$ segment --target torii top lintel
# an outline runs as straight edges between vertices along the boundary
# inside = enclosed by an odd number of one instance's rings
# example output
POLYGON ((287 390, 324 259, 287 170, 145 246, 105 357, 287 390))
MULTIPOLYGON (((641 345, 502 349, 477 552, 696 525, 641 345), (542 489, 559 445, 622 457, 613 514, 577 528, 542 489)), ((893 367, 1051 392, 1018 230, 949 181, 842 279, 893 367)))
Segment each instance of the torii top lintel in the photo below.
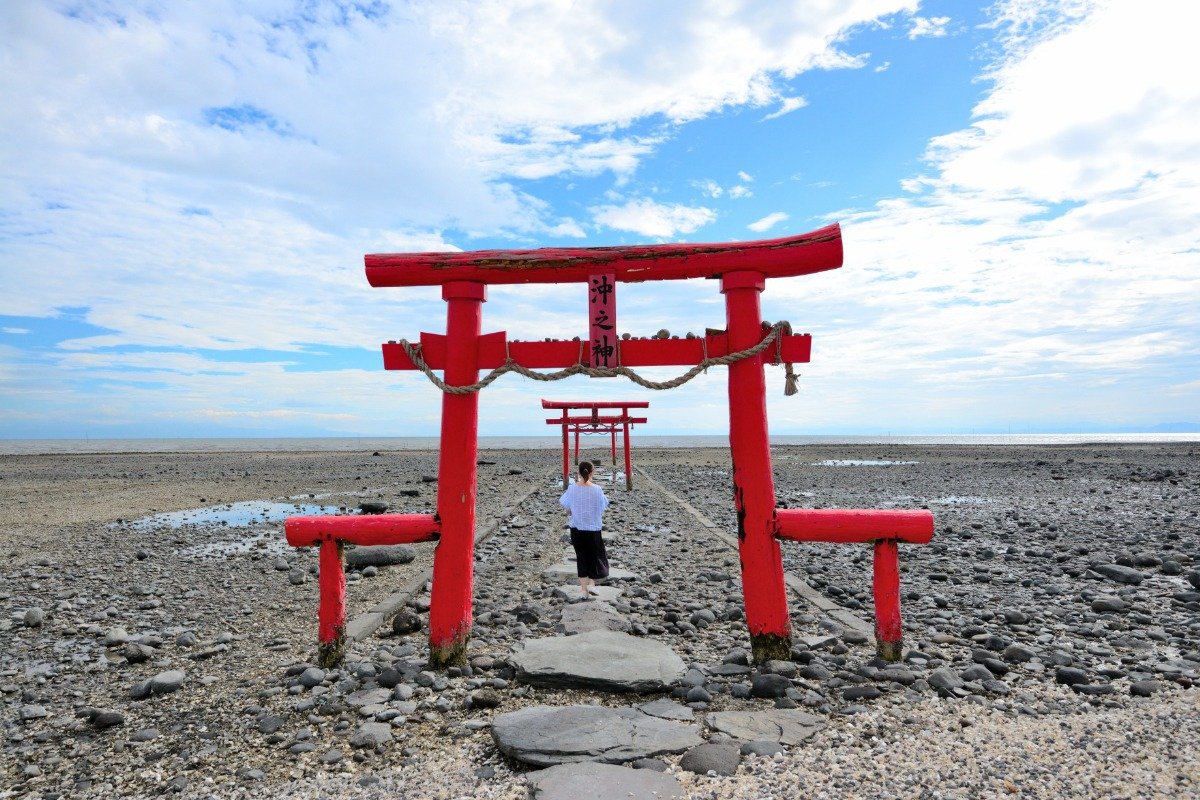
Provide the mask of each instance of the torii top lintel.
POLYGON ((770 278, 799 276, 841 267, 843 256, 840 227, 837 223, 808 233, 777 239, 707 244, 670 244, 583 248, 545 248, 529 250, 503 250, 365 255, 366 275, 372 287, 435 286, 455 281, 501 284, 585 282, 597 272, 614 273, 617 281, 628 282, 698 278, 713 278, 735 271, 754 271, 770 278))
POLYGON ((649 408, 649 401, 554 401, 542 398, 541 403, 544 409, 610 409, 649 408))

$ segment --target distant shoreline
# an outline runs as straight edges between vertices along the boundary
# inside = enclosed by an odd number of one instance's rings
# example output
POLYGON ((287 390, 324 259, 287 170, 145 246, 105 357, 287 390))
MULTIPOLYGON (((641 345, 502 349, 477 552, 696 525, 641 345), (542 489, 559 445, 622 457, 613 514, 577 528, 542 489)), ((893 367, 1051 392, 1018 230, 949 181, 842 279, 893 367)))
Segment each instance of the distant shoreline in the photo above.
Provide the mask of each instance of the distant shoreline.
MULTIPOLYGON (((392 451, 437 450, 439 437, 286 437, 232 438, 0 439, 0 455, 106 454, 117 453, 320 452, 392 451)), ((1072 433, 1050 434, 957 434, 900 436, 878 435, 778 435, 770 437, 772 446, 819 445, 1011 445, 1160 444, 1200 443, 1200 432, 1181 433, 1072 433)), ((635 432, 632 439, 632 449, 650 449, 726 447, 728 443, 726 435, 640 435, 635 432)), ((559 436, 480 436, 480 450, 555 449, 562 447, 559 436)), ((608 449, 608 436, 585 436, 580 444, 586 449, 608 449)))

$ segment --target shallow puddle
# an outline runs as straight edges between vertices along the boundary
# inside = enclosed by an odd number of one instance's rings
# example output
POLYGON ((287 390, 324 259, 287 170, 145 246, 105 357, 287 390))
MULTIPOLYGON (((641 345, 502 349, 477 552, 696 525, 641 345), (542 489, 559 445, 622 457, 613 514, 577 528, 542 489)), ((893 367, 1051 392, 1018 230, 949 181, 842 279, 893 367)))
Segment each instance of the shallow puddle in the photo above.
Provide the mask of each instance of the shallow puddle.
POLYGON ((185 525, 243 527, 266 523, 279 522, 290 516, 301 515, 338 514, 338 507, 329 505, 254 501, 242 502, 152 515, 128 522, 131 526, 143 530, 157 528, 179 528, 185 525))

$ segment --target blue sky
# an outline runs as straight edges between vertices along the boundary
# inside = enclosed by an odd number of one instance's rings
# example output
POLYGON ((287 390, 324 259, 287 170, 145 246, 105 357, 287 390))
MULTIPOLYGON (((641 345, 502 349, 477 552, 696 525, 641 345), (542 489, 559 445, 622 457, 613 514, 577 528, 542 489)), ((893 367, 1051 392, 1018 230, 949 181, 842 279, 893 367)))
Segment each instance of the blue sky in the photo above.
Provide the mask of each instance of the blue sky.
MULTIPOLYGON (((768 369, 771 430, 779 434, 1143 430, 1200 420, 1200 147, 1200 61, 1177 7, 1160 3, 1012 0, 981 4, 884 0, 659 3, 465 2, 9 2, 0 10, 0 437, 436 435, 440 394, 419 375, 383 371, 379 343, 444 329, 444 306, 436 289, 370 289, 362 273, 364 253, 775 238, 841 221, 847 261, 835 272, 770 282, 763 313, 814 335, 813 363, 801 366, 801 394, 785 399, 779 370, 768 369)), ((482 434, 546 434, 539 398, 650 399, 650 433, 722 433, 727 427, 724 371, 715 369, 682 389, 652 393, 627 383, 576 378, 549 386, 506 375, 482 396, 482 434)), ((712 281, 621 286, 619 325, 635 335, 723 326, 722 299, 712 281)), ((580 285, 491 289, 483 326, 519 338, 578 336, 587 325, 580 285)))

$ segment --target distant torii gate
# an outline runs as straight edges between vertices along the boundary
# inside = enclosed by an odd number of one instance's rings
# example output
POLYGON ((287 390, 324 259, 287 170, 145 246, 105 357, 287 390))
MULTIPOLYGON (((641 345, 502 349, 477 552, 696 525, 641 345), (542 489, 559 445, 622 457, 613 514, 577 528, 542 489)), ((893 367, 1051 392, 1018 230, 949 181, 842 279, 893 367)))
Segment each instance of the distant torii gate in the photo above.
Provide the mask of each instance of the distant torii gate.
POLYGON ((836 224, 802 235, 780 239, 733 243, 376 255, 365 256, 367 277, 372 287, 440 286, 448 307, 446 335, 421 333, 419 345, 391 341, 383 347, 385 369, 420 369, 443 390, 437 514, 378 515, 367 517, 292 517, 284 525, 292 546, 320 546, 319 656, 323 664, 340 662, 345 612, 345 581, 341 556, 343 543, 374 544, 437 540, 429 621, 431 667, 464 664, 472 619, 473 549, 475 523, 478 391, 504 372, 548 368, 563 369, 553 377, 584 374, 601 377, 624 375, 651 388, 672 388, 711 366, 727 365, 734 503, 736 507, 744 603, 754 662, 790 657, 791 632, 779 539, 844 542, 875 542, 876 635, 881 656, 899 658, 901 639, 896 542, 929 542, 934 526, 929 511, 776 510, 766 414, 764 363, 808 362, 811 342, 809 335, 792 335, 784 323, 763 324, 759 298, 767 278, 792 277, 837 268, 843 263, 840 229, 836 224), (719 279, 726 306, 726 329, 686 338, 627 339, 616 334, 616 283, 689 278, 719 279), (586 283, 590 326, 587 340, 508 341, 504 332, 481 334, 481 312, 488 284, 586 283), (692 365, 682 377, 656 385, 632 373, 631 366, 692 365), (480 382, 479 369, 494 369, 480 382))
POLYGON ((616 464, 616 434, 619 427, 623 433, 624 460, 627 491, 633 489, 630 441, 630 429, 632 425, 647 423, 646 417, 632 417, 628 410, 632 408, 649 408, 649 401, 553 401, 542 399, 542 408, 562 411, 562 417, 546 419, 546 425, 561 425, 563 454, 563 487, 567 486, 570 480, 569 433, 574 433, 574 460, 578 463, 580 433, 609 433, 613 466, 616 464), (570 416, 569 412, 574 410, 589 411, 589 416, 570 416), (602 409, 620 410, 618 414, 600 415, 602 409))

